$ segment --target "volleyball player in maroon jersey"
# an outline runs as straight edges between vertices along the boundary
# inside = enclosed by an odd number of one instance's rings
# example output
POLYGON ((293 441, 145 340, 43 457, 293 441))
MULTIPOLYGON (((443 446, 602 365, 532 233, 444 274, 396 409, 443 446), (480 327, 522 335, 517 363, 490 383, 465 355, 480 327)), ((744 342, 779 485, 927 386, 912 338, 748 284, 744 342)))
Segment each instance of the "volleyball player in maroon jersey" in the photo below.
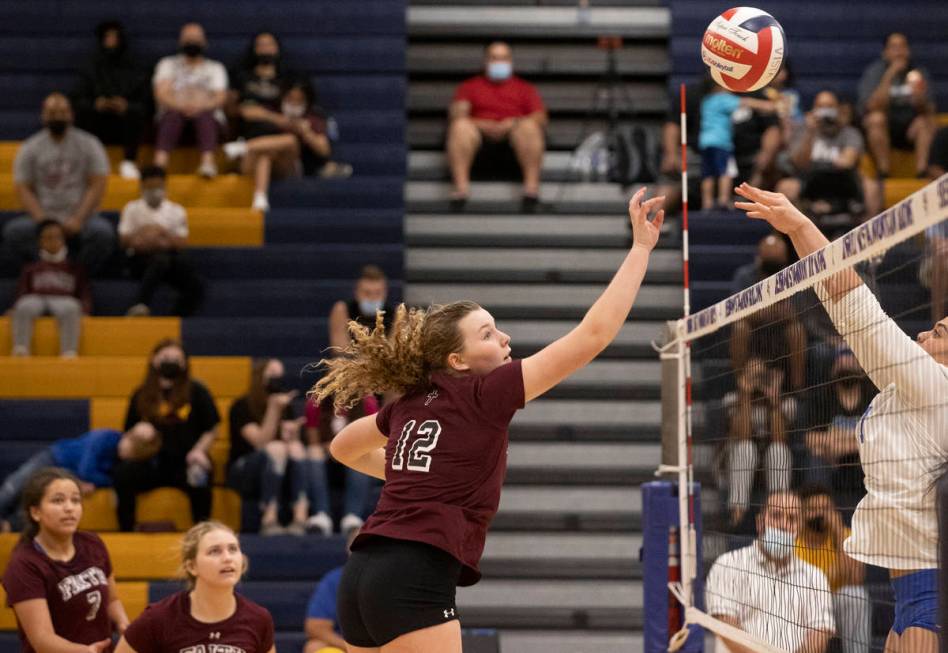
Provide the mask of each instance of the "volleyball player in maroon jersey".
POLYGON ((96 534, 77 530, 82 514, 82 497, 78 479, 66 470, 51 467, 39 470, 27 482, 21 494, 25 525, 21 538, 13 550, 2 580, 8 603, 15 612, 23 653, 102 653, 111 648, 113 627, 121 634, 127 628, 128 618, 119 598, 108 552, 102 540, 96 534))
POLYGON ((319 400, 333 395, 338 406, 350 405, 368 394, 394 390, 405 394, 375 415, 355 420, 335 437, 330 446, 332 456, 350 467, 386 481, 378 505, 355 541, 338 590, 338 617, 350 653, 453 653, 462 650, 455 587, 475 584, 480 577, 478 566, 489 525, 497 510, 506 469, 509 424, 515 412, 590 362, 613 340, 625 322, 646 271, 650 251, 656 245, 664 215, 661 197, 642 202, 644 188, 635 194, 628 205, 634 234, 634 245, 607 288, 572 331, 526 360, 511 360, 510 338, 498 329, 491 314, 473 302, 463 301, 415 312, 400 306, 386 336, 380 317, 373 332, 350 322, 351 343, 340 356, 322 362, 329 369, 313 390, 319 400), (648 212, 659 209, 650 222, 648 212))
POLYGON ((246 568, 246 560, 241 551, 237 537, 230 528, 218 522, 208 521, 196 524, 183 536, 181 553, 182 569, 187 579, 187 588, 151 605, 130 624, 114 653, 275 653, 273 619, 266 609, 239 595, 234 590, 246 568))

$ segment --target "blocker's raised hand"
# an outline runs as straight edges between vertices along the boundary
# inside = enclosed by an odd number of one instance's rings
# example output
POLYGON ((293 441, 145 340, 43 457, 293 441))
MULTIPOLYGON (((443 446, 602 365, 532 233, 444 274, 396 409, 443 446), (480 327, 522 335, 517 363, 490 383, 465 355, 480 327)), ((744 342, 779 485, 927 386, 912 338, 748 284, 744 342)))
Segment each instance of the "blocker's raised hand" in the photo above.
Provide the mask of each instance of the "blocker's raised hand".
POLYGON ((782 233, 789 234, 811 221, 793 205, 784 194, 766 191, 744 183, 735 189, 736 193, 749 201, 737 201, 734 206, 747 212, 748 217, 767 221, 773 228, 782 233))
POLYGON ((629 204, 629 213, 634 235, 634 244, 646 247, 650 252, 657 244, 664 218, 664 209, 660 208, 664 201, 664 195, 641 202, 646 192, 644 187, 638 190, 631 198, 629 204), (658 209, 653 218, 649 220, 648 215, 654 209, 658 209))

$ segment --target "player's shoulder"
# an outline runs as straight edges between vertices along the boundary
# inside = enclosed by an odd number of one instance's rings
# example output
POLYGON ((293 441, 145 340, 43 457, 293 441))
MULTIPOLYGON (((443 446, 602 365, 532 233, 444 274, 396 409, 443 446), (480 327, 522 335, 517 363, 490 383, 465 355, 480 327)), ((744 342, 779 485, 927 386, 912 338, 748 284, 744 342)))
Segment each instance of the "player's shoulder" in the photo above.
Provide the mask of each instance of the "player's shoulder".
POLYGON ((18 567, 29 567, 34 566, 42 562, 42 555, 33 544, 32 540, 28 540, 20 539, 14 546, 10 554, 9 560, 7 564, 7 570, 18 567))
POLYGON ((263 623, 272 622, 272 616, 268 609, 246 597, 241 594, 235 594, 238 604, 238 609, 244 619, 263 623))
POLYGON ((187 595, 187 590, 183 590, 174 593, 164 598, 149 604, 136 621, 147 623, 158 621, 165 623, 173 618, 178 614, 183 612, 183 603, 186 599, 187 595))

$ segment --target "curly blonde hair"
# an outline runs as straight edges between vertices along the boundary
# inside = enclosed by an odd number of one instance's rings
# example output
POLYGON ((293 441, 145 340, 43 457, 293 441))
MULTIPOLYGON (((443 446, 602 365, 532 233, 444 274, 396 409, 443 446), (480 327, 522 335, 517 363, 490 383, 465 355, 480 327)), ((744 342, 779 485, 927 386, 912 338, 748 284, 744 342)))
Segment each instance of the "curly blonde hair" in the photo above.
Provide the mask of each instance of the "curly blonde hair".
POLYGON ((367 395, 391 391, 402 393, 428 386, 431 372, 446 368, 448 354, 463 349, 463 338, 457 325, 466 316, 482 307, 472 301, 460 301, 444 305, 433 306, 428 309, 408 309, 403 303, 397 307, 395 317, 387 334, 384 326, 382 312, 377 312, 375 326, 371 330, 355 321, 349 321, 348 330, 351 337, 349 345, 342 349, 337 348, 335 357, 321 360, 317 366, 326 370, 326 374, 314 385, 309 394, 318 403, 331 396, 336 409, 349 408, 367 395))

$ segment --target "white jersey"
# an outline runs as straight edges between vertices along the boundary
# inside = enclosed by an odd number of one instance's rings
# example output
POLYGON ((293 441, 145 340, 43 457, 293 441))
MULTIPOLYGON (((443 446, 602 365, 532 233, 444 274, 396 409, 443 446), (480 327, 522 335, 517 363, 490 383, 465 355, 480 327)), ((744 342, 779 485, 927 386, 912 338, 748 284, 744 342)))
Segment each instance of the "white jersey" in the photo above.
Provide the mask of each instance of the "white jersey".
POLYGON ((851 534, 844 544, 845 553, 862 562, 890 569, 928 569, 938 567, 938 533, 933 485, 940 467, 948 457, 948 369, 937 362, 887 316, 870 290, 862 284, 836 301, 830 300, 821 283, 816 289, 830 317, 869 377, 880 391, 860 419, 855 430, 867 494, 860 502, 853 517, 851 534))
MULTIPOLYGON (((835 632, 835 621, 832 606, 832 595, 825 575, 816 567, 791 554, 788 560, 779 565, 763 555, 756 540, 749 546, 722 554, 713 564, 708 576, 705 589, 707 614, 718 617, 727 616, 736 619, 741 629, 777 648, 787 651, 796 651, 802 646, 809 631, 835 632)), ((729 653, 730 649, 719 638, 716 653, 729 653)))

